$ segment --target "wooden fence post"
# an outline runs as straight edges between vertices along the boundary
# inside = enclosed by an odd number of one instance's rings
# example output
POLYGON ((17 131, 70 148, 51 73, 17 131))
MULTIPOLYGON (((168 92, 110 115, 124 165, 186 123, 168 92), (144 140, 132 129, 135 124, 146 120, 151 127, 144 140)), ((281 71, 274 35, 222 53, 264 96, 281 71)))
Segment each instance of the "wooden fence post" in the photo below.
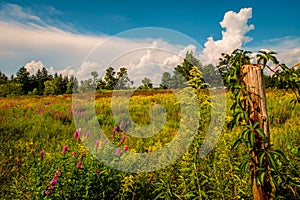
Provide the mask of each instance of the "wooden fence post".
MULTIPOLYGON (((259 65, 248 64, 250 65, 244 65, 240 68, 243 75, 243 87, 247 88, 250 98, 249 104, 247 109, 251 109, 249 118, 251 123, 260 122, 259 126, 264 132, 266 136, 266 140, 265 142, 258 132, 255 133, 255 142, 254 144, 257 149, 265 149, 269 145, 270 139, 270 133, 269 129, 267 109, 266 102, 266 97, 265 88, 262 69, 259 65)), ((257 160, 260 152, 252 150, 251 154, 253 159, 250 164, 252 184, 252 188, 253 192, 254 200, 266 200, 273 199, 272 194, 272 187, 270 183, 268 175, 266 175, 265 182, 264 186, 256 184, 256 179, 258 164, 257 160)))

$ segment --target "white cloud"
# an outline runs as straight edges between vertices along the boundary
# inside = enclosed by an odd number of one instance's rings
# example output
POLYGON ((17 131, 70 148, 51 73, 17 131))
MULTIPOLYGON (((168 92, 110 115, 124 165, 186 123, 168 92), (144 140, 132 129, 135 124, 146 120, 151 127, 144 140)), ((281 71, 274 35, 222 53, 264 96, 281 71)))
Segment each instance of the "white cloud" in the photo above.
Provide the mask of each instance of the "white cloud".
POLYGON ((216 41, 210 36, 207 41, 204 45, 204 49, 200 56, 199 56, 202 63, 207 64, 211 63, 212 64, 218 64, 218 60, 221 56, 221 53, 230 53, 234 50, 242 47, 242 45, 252 40, 250 37, 245 36, 245 34, 254 29, 254 25, 248 25, 248 21, 252 16, 252 8, 242 8, 238 13, 231 11, 226 12, 223 20, 220 24, 222 28, 225 28, 225 31, 222 31, 222 39, 216 41))
POLYGON ((38 70, 42 70, 43 66, 44 68, 44 63, 43 65, 42 61, 32 61, 28 63, 24 66, 27 71, 31 74, 35 74, 38 70))
POLYGON ((182 63, 185 57, 187 52, 191 52, 196 53, 196 46, 192 45, 188 45, 188 46, 181 50, 180 51, 177 55, 174 55, 165 59, 164 62, 165 65, 171 65, 176 66, 182 63))

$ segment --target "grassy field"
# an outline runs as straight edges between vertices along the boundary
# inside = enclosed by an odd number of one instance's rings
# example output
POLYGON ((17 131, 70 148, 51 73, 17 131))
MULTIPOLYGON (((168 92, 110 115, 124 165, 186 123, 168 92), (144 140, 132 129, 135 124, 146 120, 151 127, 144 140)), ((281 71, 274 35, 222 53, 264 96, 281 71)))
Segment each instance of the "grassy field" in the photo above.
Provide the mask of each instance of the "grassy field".
MULTIPOLYGON (((60 96, 28 96, 5 98, 0 99, 0 142, 1 146, 0 165, 0 199, 251 199, 251 187, 249 174, 240 171, 239 166, 242 160, 247 156, 246 148, 240 147, 237 152, 230 150, 236 138, 240 134, 240 130, 229 131, 225 125, 214 149, 203 159, 199 158, 198 153, 206 133, 210 118, 209 114, 210 106, 200 95, 202 119, 207 119, 200 121, 197 134, 188 150, 175 163, 156 171, 145 173, 129 173, 116 170, 105 165, 92 156, 83 143, 88 138, 90 133, 76 130, 73 117, 81 114, 72 112, 72 95, 62 95, 60 96)), ((129 123, 123 119, 114 120, 111 108, 111 93, 97 93, 95 103, 96 117, 105 134, 112 143, 118 145, 121 150, 120 157, 127 152, 150 153, 162 148, 176 136, 180 121, 180 107, 175 95, 168 91, 138 92, 130 100, 129 112, 132 119, 137 125, 144 126, 150 123, 149 111, 150 105, 159 104, 165 108, 167 114, 165 126, 155 136, 144 139, 135 138, 123 133, 125 128, 116 131, 114 127, 122 122, 127 127, 129 123)), ((299 199, 300 188, 290 186, 289 179, 300 177, 300 105, 293 106, 289 103, 293 95, 287 91, 269 90, 267 94, 267 101, 270 123, 271 141, 276 149, 282 150, 290 162, 278 161, 280 165, 280 172, 284 174, 279 181, 280 189, 275 193, 279 198, 294 199, 299 199)), ((105 148, 105 141, 99 140, 95 148, 105 148)), ((228 110, 226 118, 226 124, 232 119, 228 110)), ((227 108, 231 101, 228 94, 227 108)))

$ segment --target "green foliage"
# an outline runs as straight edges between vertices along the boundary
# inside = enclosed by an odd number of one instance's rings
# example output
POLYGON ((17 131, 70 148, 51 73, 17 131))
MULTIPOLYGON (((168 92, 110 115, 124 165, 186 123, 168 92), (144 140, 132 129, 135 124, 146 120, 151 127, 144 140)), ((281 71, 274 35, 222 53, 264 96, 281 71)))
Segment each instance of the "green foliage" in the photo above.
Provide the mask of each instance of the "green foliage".
MULTIPOLYGON (((252 52, 237 49, 230 55, 223 54, 223 59, 221 59, 220 66, 223 68, 227 68, 226 79, 228 88, 231 90, 233 102, 230 108, 233 118, 228 124, 228 128, 232 129, 241 125, 243 127, 240 136, 233 145, 232 149, 238 148, 237 147, 244 143, 248 150, 249 157, 244 160, 240 166, 240 170, 246 171, 247 163, 250 163, 250 171, 252 176, 256 178, 256 184, 266 188, 266 184, 270 182, 275 189, 274 197, 278 192, 277 181, 285 176, 279 171, 279 165, 278 160, 288 162, 282 151, 278 150, 272 150, 268 139, 263 130, 259 128, 260 121, 254 121, 249 117, 253 111, 252 108, 253 103, 250 97, 250 93, 247 89, 243 80, 244 75, 241 71, 242 66, 250 63, 250 56, 247 55, 252 52), (277 160, 275 160, 275 156, 277 156, 277 160)), ((282 70, 283 71, 277 72, 278 79, 284 81, 287 87, 292 89, 294 92, 297 99, 292 101, 298 102, 299 84, 296 73, 293 73, 295 69, 286 67, 284 64, 279 64, 275 56, 276 53, 272 51, 269 52, 261 51, 257 56, 257 65, 265 68, 270 59, 276 65, 281 66, 282 70)), ((294 186, 288 185, 293 190, 294 186)), ((294 192, 294 196, 298 196, 298 194, 294 192)))

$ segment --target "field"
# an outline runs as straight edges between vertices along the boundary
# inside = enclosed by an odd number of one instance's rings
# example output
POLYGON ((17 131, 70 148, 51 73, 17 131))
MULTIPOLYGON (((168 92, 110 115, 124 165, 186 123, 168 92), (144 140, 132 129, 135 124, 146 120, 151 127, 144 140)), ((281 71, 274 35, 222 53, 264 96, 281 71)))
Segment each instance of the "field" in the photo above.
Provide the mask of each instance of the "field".
MULTIPOLYGON (((246 148, 241 147, 237 150, 230 150, 240 131, 237 129, 231 131, 224 127, 216 145, 210 153, 204 158, 199 158, 199 150, 208 128, 210 116, 210 104, 199 94, 201 118, 196 136, 186 152, 170 165, 156 171, 136 173, 123 172, 105 165, 97 160, 87 149, 86 141, 91 138, 96 130, 77 130, 73 119, 81 115, 72 109, 72 95, 46 96, 28 96, 5 98, 0 99, 0 142, 1 146, 0 165, 0 199, 252 199, 250 175, 241 171, 238 167, 247 155, 246 148)), ((136 138, 126 134, 126 128, 130 125, 126 118, 121 118, 114 120, 111 105, 111 94, 96 94, 95 106, 96 118, 108 140, 101 138, 96 139, 94 150, 105 148, 108 141, 118 146, 111 159, 121 159, 126 154, 132 152, 150 154, 170 143, 177 134, 181 118, 180 107, 174 94, 167 91, 136 93, 130 100, 129 112, 132 119, 138 126, 147 126, 151 120, 149 113, 151 105, 158 104, 164 107, 166 111, 166 122, 162 129, 154 136, 147 138, 136 138)), ((283 174, 279 180, 280 190, 276 191, 277 198, 298 199, 300 191, 299 187, 292 187, 289 181, 293 178, 300 176, 300 105, 293 106, 290 101, 294 94, 287 91, 275 90, 268 90, 267 95, 267 103, 270 123, 271 141, 276 149, 282 150, 290 162, 282 162, 278 159, 281 174, 283 174)), ((231 100, 227 94, 227 103, 226 124, 232 119, 229 109, 231 100)))

